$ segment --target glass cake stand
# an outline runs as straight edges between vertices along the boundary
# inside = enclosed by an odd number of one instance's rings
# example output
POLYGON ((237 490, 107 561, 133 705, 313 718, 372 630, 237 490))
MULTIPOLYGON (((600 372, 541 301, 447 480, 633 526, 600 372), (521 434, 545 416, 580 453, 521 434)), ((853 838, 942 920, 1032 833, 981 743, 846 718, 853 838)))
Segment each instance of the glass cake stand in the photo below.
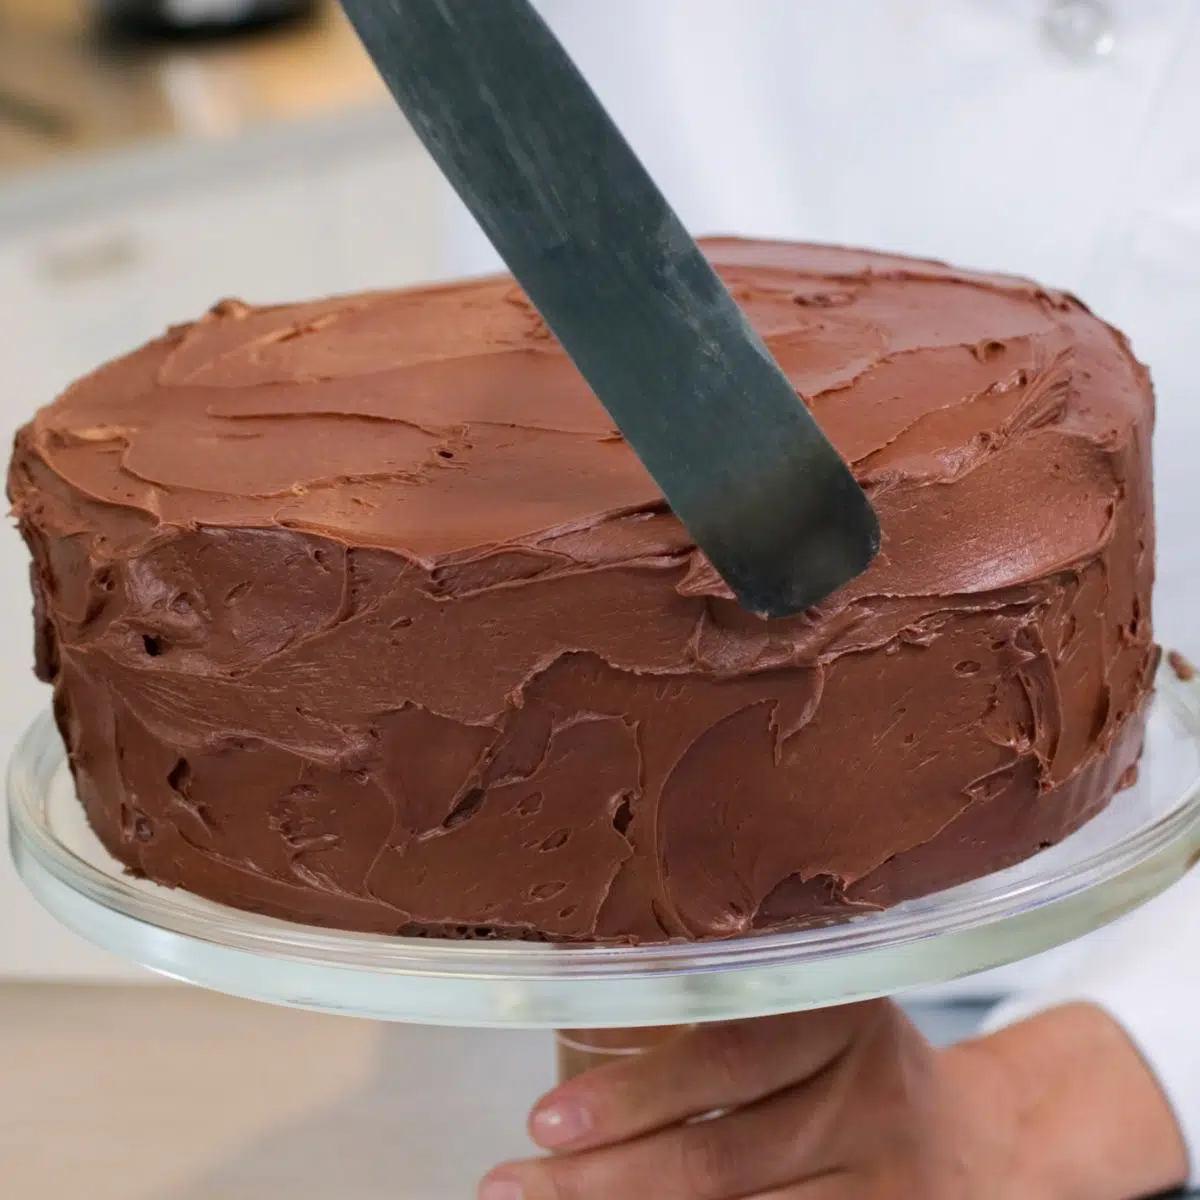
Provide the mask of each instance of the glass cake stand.
POLYGON ((953 889, 829 927, 710 943, 628 947, 567 947, 539 944, 410 939, 322 930, 246 913, 128 876, 91 833, 76 801, 60 741, 48 713, 36 721, 15 749, 8 780, 11 846, 18 870, 39 901, 64 924, 93 943, 162 974, 234 995, 291 1006, 385 1020, 461 1026, 549 1028, 590 1031, 563 1035, 565 1073, 585 1065, 593 1053, 626 1053, 664 1035, 653 1028, 757 1016, 851 1002, 939 983, 1033 955, 1084 935, 1157 895, 1200 859, 1200 683, 1185 683, 1164 665, 1150 709, 1147 744, 1137 785, 1118 795, 1106 811, 1062 843, 1015 867, 953 889))

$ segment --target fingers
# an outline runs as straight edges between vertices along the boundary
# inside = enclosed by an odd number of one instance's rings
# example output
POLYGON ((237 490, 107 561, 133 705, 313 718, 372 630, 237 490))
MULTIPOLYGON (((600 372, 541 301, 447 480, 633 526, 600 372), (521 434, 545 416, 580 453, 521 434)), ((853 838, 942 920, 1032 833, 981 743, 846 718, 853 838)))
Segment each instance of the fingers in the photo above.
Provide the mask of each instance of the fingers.
POLYGON ((837 1071, 830 1069, 801 1084, 715 1119, 674 1126, 637 1140, 563 1156, 507 1165, 489 1176, 480 1194, 483 1200, 595 1200, 653 1195, 656 1200, 734 1200, 776 1192, 780 1198, 809 1200, 800 1183, 819 1179, 846 1157, 842 1081, 837 1071))
POLYGON ((545 1149, 578 1151, 618 1143, 701 1115, 746 1106, 813 1077, 844 1053, 864 1027, 881 1018, 887 1009, 881 1001, 751 1021, 703 1026, 642 1055, 591 1071, 553 1091, 535 1106, 529 1123, 533 1139, 545 1149))
MULTIPOLYGON (((862 1181, 849 1172, 835 1171, 794 1186, 745 1198, 745 1200, 870 1200, 875 1193, 868 1194, 863 1191, 862 1181)), ((914 1196, 898 1193, 897 1200, 914 1200, 914 1196)))

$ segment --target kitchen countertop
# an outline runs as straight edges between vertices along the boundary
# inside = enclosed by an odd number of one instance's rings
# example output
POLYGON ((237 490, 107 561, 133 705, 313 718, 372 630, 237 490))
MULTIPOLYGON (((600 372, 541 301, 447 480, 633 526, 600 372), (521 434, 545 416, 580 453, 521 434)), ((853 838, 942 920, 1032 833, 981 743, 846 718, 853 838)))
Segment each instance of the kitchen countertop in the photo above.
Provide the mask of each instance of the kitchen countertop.
POLYGON ((0 0, 0 184, 13 173, 164 139, 225 139, 262 123, 333 115, 383 103, 384 89, 335 2, 326 0, 312 22, 242 37, 201 43, 154 43, 140 46, 105 44, 92 30, 83 0, 0 0))
MULTIPOLYGON (((548 1033, 444 1029, 384 1024, 273 1007, 172 984, 159 987, 0 984, 0 1170, 4 1195, 15 1200, 352 1200, 473 1200, 476 1181, 496 1162, 531 1152, 523 1130, 528 1106, 554 1079, 553 1041, 548 1033)), ((971 1035, 986 1008, 978 1004, 920 1005, 907 1009, 922 1031, 939 1045, 971 1035)))
MULTIPOLYGON (((523 1131, 527 1107, 553 1081, 554 1057, 551 1035, 387 1025, 266 1006, 176 985, 146 987, 0 984, 0 1169, 5 1197, 27 1200, 275 1200, 472 1200, 476 1180, 499 1160, 530 1152, 523 1131)), ((982 1009, 967 1007, 913 1013, 935 1041, 968 1035, 982 1009)))
POLYGON ((496 1161, 530 1151, 523 1132, 525 1110, 553 1078, 553 1046, 549 1035, 392 1026, 271 1007, 187 988, 10 984, 0 987, 0 1191, 11 1200, 352 1200, 472 1200, 477 1179, 496 1161))

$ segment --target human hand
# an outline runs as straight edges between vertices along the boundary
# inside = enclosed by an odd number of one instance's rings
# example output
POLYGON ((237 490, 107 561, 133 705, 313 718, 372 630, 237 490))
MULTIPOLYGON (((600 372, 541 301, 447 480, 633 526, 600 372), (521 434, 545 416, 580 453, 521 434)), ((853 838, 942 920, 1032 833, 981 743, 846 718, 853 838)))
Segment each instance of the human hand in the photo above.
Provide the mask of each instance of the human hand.
POLYGON ((931 1047, 895 1005, 882 1001, 767 1019, 701 1027, 641 1056, 594 1070, 559 1087, 533 1109, 530 1133, 553 1157, 497 1168, 483 1183, 480 1200, 906 1200, 1127 1200, 1177 1185, 1186 1177, 1187 1158, 1173 1117, 1152 1076, 1118 1026, 1097 1009, 1081 1005, 1058 1009, 998 1034, 940 1052, 931 1047))

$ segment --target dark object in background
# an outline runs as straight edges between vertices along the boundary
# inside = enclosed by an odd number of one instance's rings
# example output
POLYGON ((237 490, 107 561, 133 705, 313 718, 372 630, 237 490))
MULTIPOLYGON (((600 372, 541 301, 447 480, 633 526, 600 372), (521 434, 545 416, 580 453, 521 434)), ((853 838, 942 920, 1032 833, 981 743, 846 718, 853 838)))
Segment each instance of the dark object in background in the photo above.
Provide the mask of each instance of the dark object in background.
POLYGON ((101 32, 112 35, 134 37, 213 37, 266 29, 306 19, 316 15, 318 0, 89 0, 101 32))

